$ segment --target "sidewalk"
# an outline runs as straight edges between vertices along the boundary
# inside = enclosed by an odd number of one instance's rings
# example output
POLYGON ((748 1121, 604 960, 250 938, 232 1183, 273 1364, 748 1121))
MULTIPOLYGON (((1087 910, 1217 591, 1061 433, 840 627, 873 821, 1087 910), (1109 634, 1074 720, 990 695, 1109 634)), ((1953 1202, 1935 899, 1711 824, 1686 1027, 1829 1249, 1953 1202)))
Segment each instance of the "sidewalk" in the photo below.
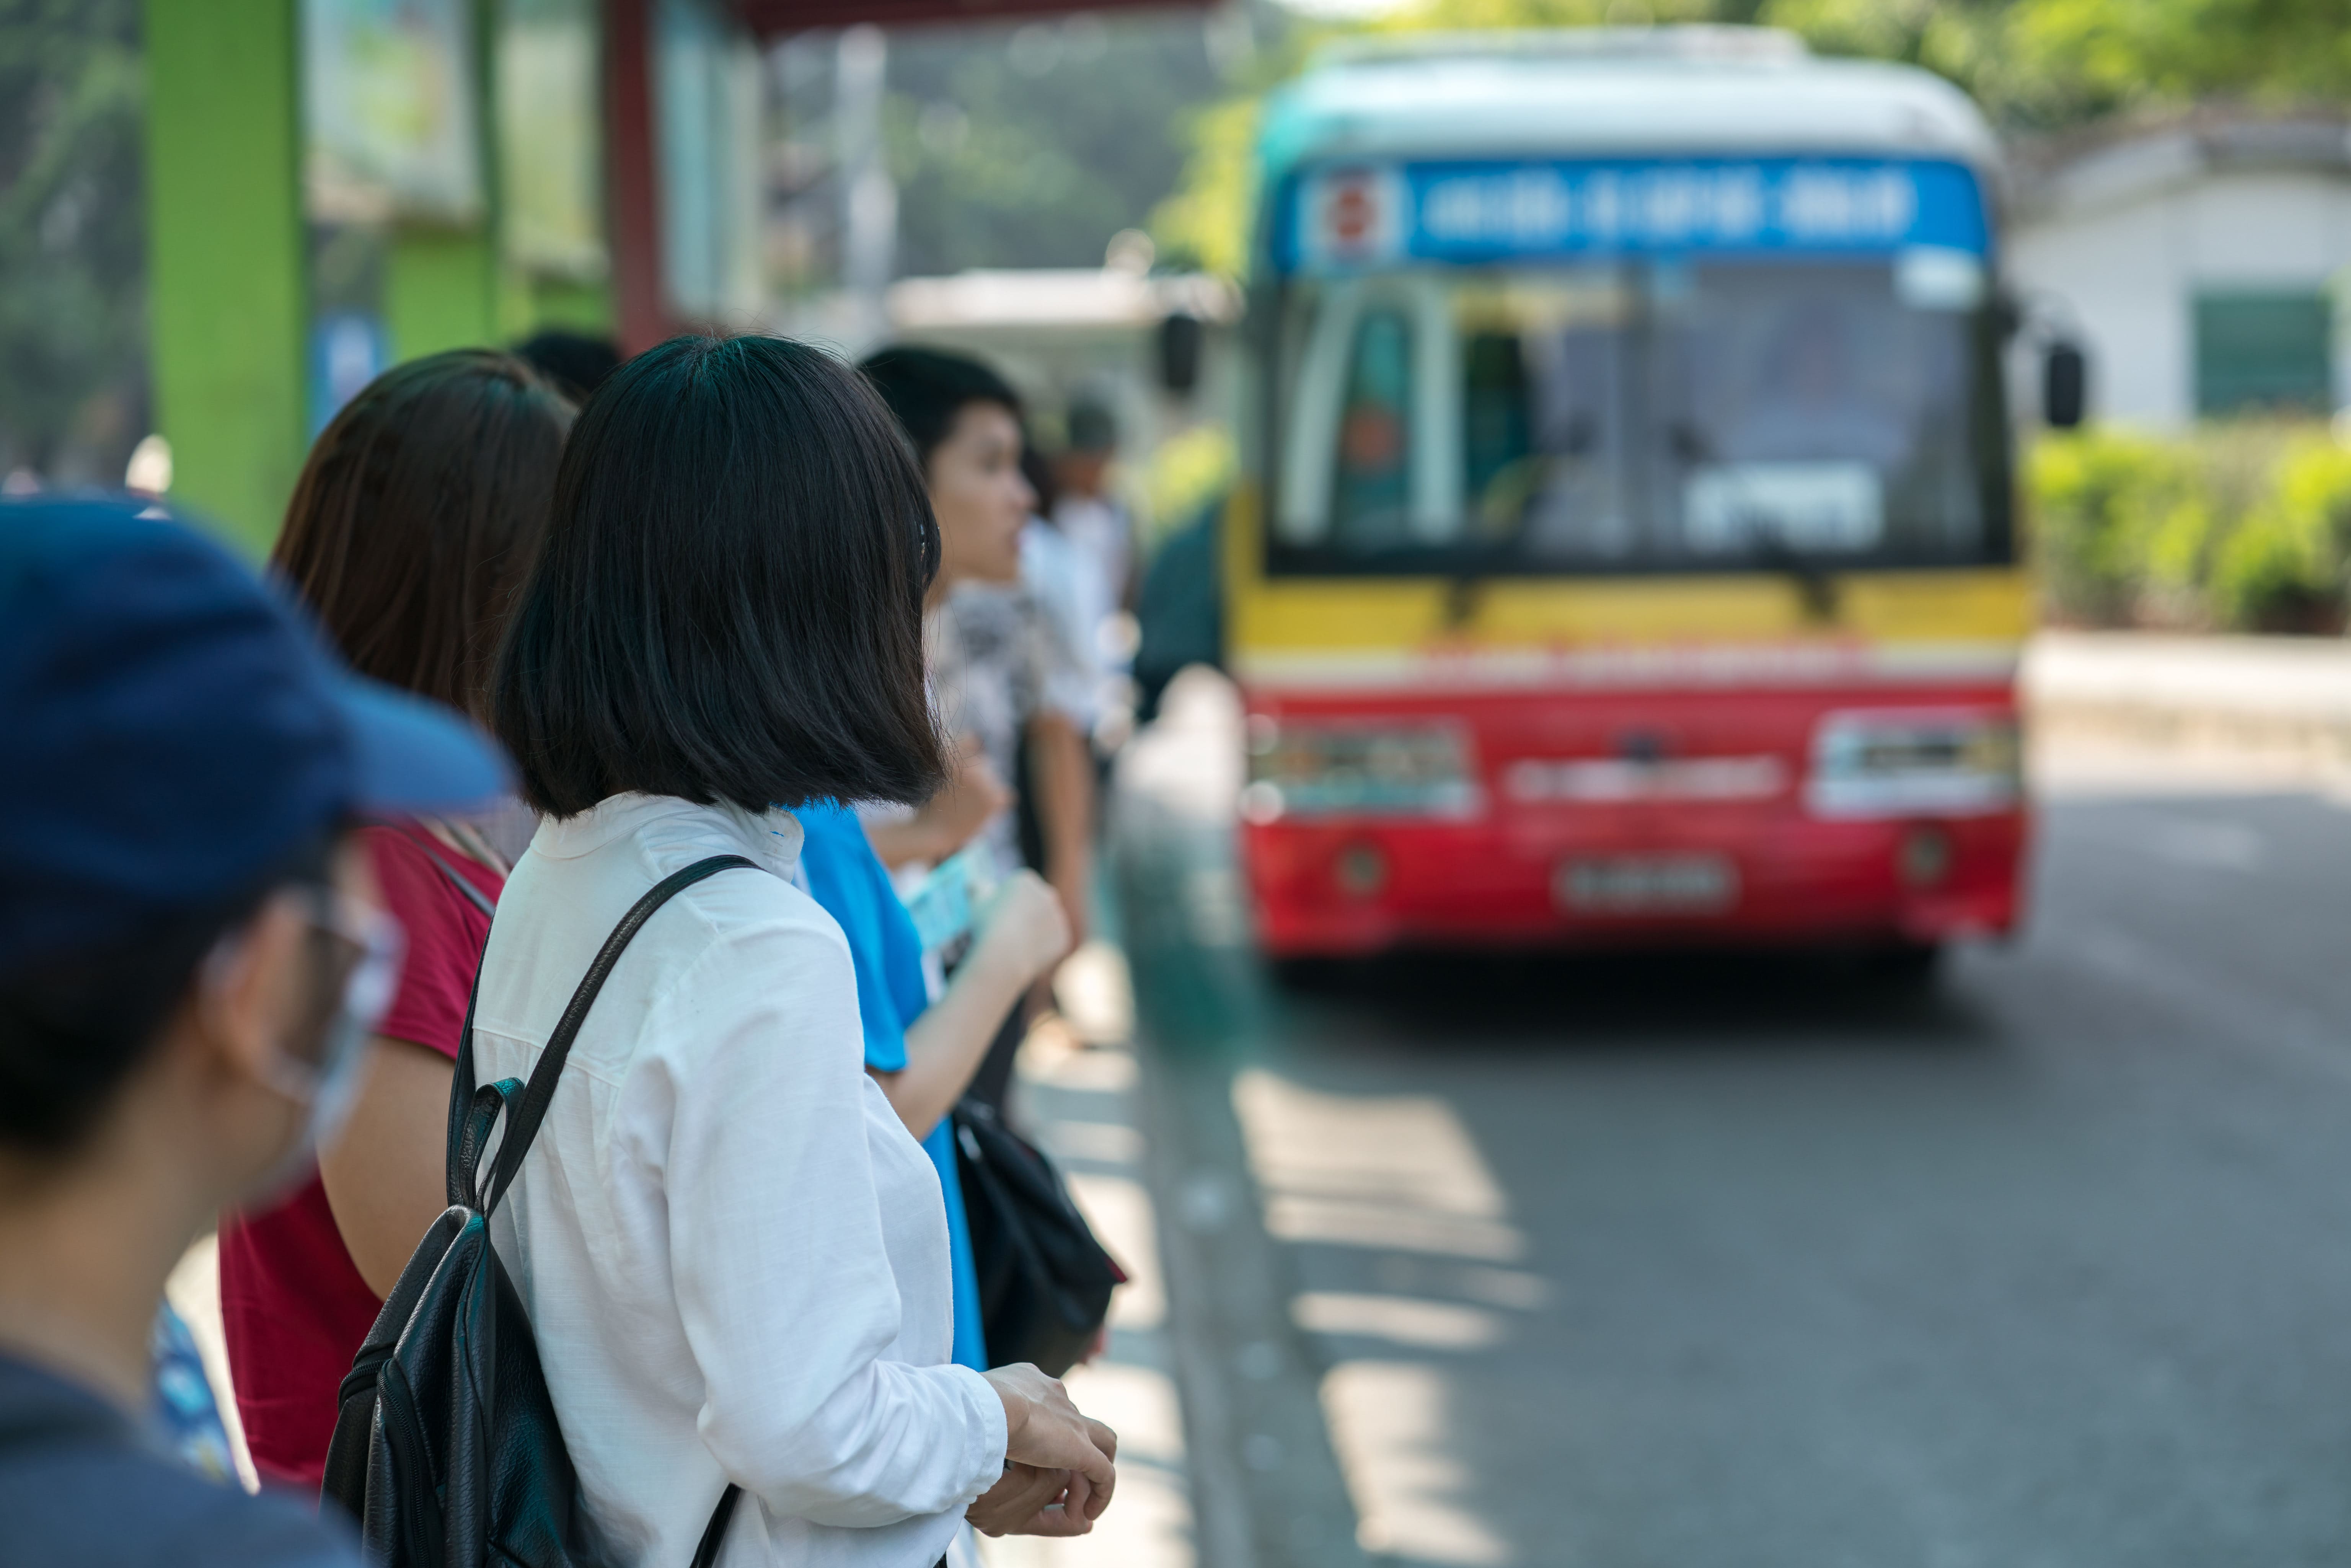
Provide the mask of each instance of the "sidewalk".
POLYGON ((2351 640, 2050 631, 2037 634, 2028 646, 2022 674, 2022 689, 2035 723, 2163 747, 2256 748, 2351 764, 2351 640))
POLYGON ((1167 1296, 1136 1102, 1140 1073, 1133 1045, 1133 1007, 1124 955, 1107 941, 1090 942, 1062 966, 1055 986, 1066 1019, 1033 1030, 1021 1051, 1013 1095, 1015 1120, 1061 1166, 1076 1203, 1131 1279, 1113 1297, 1109 1349, 1101 1360, 1070 1371, 1064 1381, 1079 1407, 1110 1425, 1120 1435, 1118 1494, 1090 1536, 1070 1540, 1008 1537, 981 1542, 987 1568, 1194 1568, 1196 1557, 1184 1422, 1166 1326, 1167 1296))

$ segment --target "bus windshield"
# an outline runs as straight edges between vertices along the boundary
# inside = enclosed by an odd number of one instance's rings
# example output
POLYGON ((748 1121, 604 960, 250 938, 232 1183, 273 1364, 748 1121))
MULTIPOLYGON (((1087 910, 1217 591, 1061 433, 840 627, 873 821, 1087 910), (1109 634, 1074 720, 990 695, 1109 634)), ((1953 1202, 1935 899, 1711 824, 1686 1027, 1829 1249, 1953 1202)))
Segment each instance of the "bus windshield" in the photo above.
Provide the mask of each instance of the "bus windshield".
POLYGON ((1957 251, 1917 248, 1868 257, 1633 258, 1575 266, 1428 268, 1291 283, 1282 307, 1276 445, 1281 455, 1267 565, 1278 573, 1820 570, 1844 565, 1960 565, 2005 559, 2010 549, 1997 350, 1980 261, 1957 251))

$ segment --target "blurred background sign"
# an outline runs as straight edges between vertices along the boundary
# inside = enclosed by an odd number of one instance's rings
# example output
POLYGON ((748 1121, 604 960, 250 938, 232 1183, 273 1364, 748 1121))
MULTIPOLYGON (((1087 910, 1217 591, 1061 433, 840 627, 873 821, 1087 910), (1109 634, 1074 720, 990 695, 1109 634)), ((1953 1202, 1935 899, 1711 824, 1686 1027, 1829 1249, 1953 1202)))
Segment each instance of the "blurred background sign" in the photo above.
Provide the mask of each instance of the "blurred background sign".
POLYGON ((495 49, 497 149, 507 256, 517 266, 541 275, 601 282, 610 271, 603 196, 600 32, 596 0, 512 0, 500 8, 495 49))
POLYGON ((307 199, 314 219, 379 222, 397 217, 463 225, 481 217, 484 203, 471 7, 463 0, 304 0, 301 11, 307 199))

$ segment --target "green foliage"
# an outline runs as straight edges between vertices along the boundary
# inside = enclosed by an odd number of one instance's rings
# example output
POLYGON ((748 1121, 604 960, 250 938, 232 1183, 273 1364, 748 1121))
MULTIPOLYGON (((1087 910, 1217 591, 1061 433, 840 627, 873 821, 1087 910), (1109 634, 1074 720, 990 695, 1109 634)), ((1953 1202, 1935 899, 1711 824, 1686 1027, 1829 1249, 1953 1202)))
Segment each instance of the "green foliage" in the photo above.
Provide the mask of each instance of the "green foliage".
POLYGON ((2215 550, 2210 597, 2218 618, 2225 624, 2276 630, 2338 629, 2344 618, 2346 584, 2351 584, 2351 455, 2329 440, 2312 438, 2293 445, 2283 455, 2261 499, 2215 550))
POLYGON ((1183 115, 1178 129, 1189 150, 1177 183, 1150 214, 1149 228, 1164 253, 1181 265, 1238 278, 1246 272, 1251 218, 1259 195, 1256 143, 1263 99, 1271 89, 1300 72, 1317 46, 1357 29, 1351 25, 1312 21, 1274 5, 1251 7, 1252 46, 1246 59, 1230 68, 1221 97, 1213 97, 1183 115))
POLYGON ((0 0, 0 466, 28 465, 64 480, 119 480, 128 447, 141 435, 145 329, 141 114, 143 94, 136 0, 0 0))
POLYGON ((2035 562, 2051 612, 2061 620, 2097 625, 2137 624, 2261 631, 2329 631, 2342 625, 2351 586, 2351 456, 2323 426, 2247 421, 2168 439, 2109 429, 2042 438, 2026 463, 2035 562))
POLYGON ((1145 225, 1154 204, 1176 185, 1186 155, 1186 117, 1218 90, 1197 14, 1121 15, 1020 24, 900 30, 891 39, 888 132, 892 171, 900 186, 898 267, 903 273, 933 274, 973 267, 1099 267, 1113 233, 1145 225))
POLYGON ((1238 453, 1230 430, 1220 422, 1203 422, 1161 444, 1153 454, 1144 481, 1148 514, 1159 532, 1183 526, 1231 485, 1238 466, 1238 453))
POLYGON ((1252 94, 1222 99, 1195 112, 1188 120, 1192 148, 1177 189, 1152 211, 1149 227, 1165 252, 1176 263, 1236 278, 1246 271, 1247 216, 1257 200, 1254 151, 1260 99, 1252 94))
POLYGON ((1995 110, 2041 123, 2064 123, 2136 108, 2184 104, 2215 94, 2278 105, 2340 98, 2351 86, 2351 35, 2340 0, 2015 0, 2001 16, 2005 66, 1989 78, 2001 91, 1986 94, 1995 110))

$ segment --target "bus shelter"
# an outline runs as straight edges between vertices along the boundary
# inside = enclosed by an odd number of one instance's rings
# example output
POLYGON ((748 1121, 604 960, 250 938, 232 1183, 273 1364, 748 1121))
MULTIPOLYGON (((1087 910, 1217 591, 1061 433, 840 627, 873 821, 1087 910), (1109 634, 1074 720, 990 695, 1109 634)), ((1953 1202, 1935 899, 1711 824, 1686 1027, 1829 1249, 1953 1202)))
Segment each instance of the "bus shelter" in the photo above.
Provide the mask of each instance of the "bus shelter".
POLYGON ((390 363, 453 347, 510 342, 551 326, 611 335, 626 353, 692 327, 756 325, 766 309, 759 246, 764 210, 762 41, 807 29, 1021 17, 1160 0, 146 0, 151 364, 160 423, 174 452, 174 494, 256 551, 268 546, 311 436, 349 394, 390 363))

